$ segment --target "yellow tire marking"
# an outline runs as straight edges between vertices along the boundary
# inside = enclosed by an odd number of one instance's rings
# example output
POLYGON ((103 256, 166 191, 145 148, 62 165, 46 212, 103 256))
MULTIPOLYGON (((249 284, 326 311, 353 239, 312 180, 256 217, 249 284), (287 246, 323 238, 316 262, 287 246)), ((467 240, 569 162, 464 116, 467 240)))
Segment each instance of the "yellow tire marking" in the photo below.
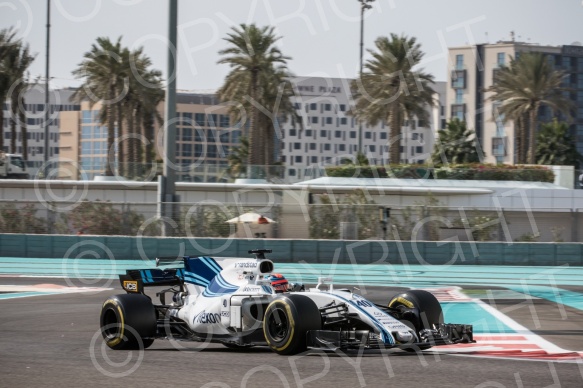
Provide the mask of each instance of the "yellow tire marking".
POLYGON ((397 297, 396 299, 392 300, 388 307, 392 307, 395 303, 400 303, 407 307, 408 308, 414 308, 414 304, 410 301, 402 297, 397 297))
POLYGON ((104 303, 104 305, 109 302, 112 302, 116 307, 119 313, 120 321, 120 327, 119 336, 107 342, 108 346, 115 346, 119 344, 122 340, 124 336, 125 327, 124 326, 124 318, 120 307, 115 300, 109 300, 104 303))
POLYGON ((294 336, 295 327, 295 323, 292 316, 290 306, 283 300, 275 300, 269 304, 267 310, 273 305, 277 303, 283 304, 288 314, 288 318, 290 327, 291 328, 289 338, 287 342, 281 347, 276 346, 271 343, 265 334, 267 333, 266 322, 268 322, 264 319, 263 323, 264 335, 267 342, 269 346, 278 351, 282 351, 286 349, 290 345, 292 340, 294 336))

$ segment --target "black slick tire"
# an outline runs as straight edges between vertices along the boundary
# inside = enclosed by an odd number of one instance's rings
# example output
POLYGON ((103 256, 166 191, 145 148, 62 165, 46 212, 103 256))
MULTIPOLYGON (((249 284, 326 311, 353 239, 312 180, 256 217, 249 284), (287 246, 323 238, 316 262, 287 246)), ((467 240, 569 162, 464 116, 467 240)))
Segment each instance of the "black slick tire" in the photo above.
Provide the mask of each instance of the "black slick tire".
POLYGON ((132 350, 145 349, 152 345, 157 328, 157 319, 155 309, 150 299, 146 296, 142 294, 122 294, 109 297, 103 304, 100 316, 100 326, 103 337, 108 347, 115 350, 132 350))
MULTIPOLYGON (((392 297, 388 304, 388 307, 404 311, 409 309, 413 309, 417 312, 416 316, 412 316, 410 320, 405 319, 401 321, 418 332, 425 329, 433 329, 435 325, 444 323, 443 312, 441 306, 433 294, 423 290, 409 290, 392 297)), ((431 345, 421 345, 414 348, 404 350, 411 351, 430 349, 431 345)))
POLYGON ((278 297, 269 304, 266 310, 263 322, 263 330, 266 341, 269 347, 276 353, 282 355, 291 355, 300 353, 306 350, 306 335, 309 330, 320 330, 322 326, 321 316, 317 306, 308 296, 293 294, 286 294, 278 297))

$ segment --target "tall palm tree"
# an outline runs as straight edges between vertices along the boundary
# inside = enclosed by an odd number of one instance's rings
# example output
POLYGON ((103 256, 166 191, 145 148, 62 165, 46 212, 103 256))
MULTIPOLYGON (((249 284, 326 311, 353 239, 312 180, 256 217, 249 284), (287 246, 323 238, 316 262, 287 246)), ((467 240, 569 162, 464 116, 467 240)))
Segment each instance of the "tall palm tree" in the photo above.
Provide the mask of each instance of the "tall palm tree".
POLYGON ((373 57, 365 63, 363 74, 352 84, 355 106, 351 114, 358 119, 363 121, 372 126, 376 125, 381 121, 386 121, 390 128, 390 162, 397 165, 400 161, 401 130, 405 119, 416 117, 420 120, 428 120, 426 106, 434 104, 433 76, 420 70, 414 70, 415 66, 419 64, 424 55, 416 38, 391 34, 390 39, 386 37, 379 37, 375 42, 376 50, 368 50, 373 57))
POLYGON ((574 137, 570 134, 568 125, 564 122, 559 122, 556 118, 550 123, 545 123, 541 125, 541 129, 537 134, 537 142, 536 159, 538 164, 551 165, 573 165, 578 169, 583 160, 583 156, 577 151, 574 137))
POLYGON ((465 121, 462 121, 457 118, 454 118, 448 122, 446 128, 438 131, 439 136, 435 143, 432 158, 434 165, 467 163, 480 162, 480 156, 478 152, 476 139, 474 130, 468 129, 465 121))
POLYGON ((30 53, 30 49, 29 45, 20 42, 15 44, 5 57, 5 64, 7 67, 9 83, 11 84, 8 92, 11 103, 11 144, 10 149, 12 153, 16 152, 16 127, 18 123, 21 130, 23 154, 23 159, 28 159, 27 148, 27 135, 24 94, 26 93, 27 85, 26 73, 36 56, 30 53))
MULTIPOLYGON (((20 42, 16 37, 16 32, 11 28, 0 30, 0 129, 3 124, 4 120, 4 114, 3 105, 7 98, 8 92, 11 86, 11 79, 10 66, 7 62, 6 59, 11 52, 15 49, 17 44, 20 42)), ((0 151, 3 151, 4 147, 4 131, 0 130, 0 151)))
MULTIPOLYGON (((100 122, 108 127, 107 142, 108 155, 105 170, 105 176, 113 176, 113 167, 115 163, 115 154, 113 150, 115 139, 115 127, 117 116, 115 108, 127 93, 129 82, 123 69, 123 50, 121 46, 121 36, 115 43, 105 37, 100 37, 92 46, 90 51, 86 52, 83 60, 73 72, 76 78, 83 79, 83 83, 71 97, 76 101, 89 100, 90 107, 101 100, 102 106, 100 113, 100 122)), ((122 123, 118 122, 120 131, 122 123)))
POLYGON ((262 97, 268 93, 266 80, 280 77, 274 73, 286 74, 286 65, 288 58, 274 44, 281 38, 275 36, 273 27, 258 27, 254 24, 249 25, 241 24, 238 28, 233 26, 233 32, 229 33, 225 39, 230 46, 218 53, 224 57, 217 62, 221 64, 227 64, 232 68, 218 94, 222 101, 230 100, 238 102, 242 106, 249 109, 249 130, 248 134, 249 142, 249 166, 265 164, 265 147, 266 135, 259 125, 259 109, 257 105, 265 106, 262 97))
POLYGON ((514 120, 519 126, 518 152, 519 163, 527 162, 533 165, 536 161, 536 135, 539 111, 542 106, 547 106, 557 113, 562 113, 569 116, 572 103, 562 94, 569 89, 562 86, 562 82, 566 75, 563 71, 555 70, 548 61, 547 56, 541 53, 522 53, 516 58, 511 58, 510 66, 503 66, 497 73, 495 83, 487 90, 494 93, 489 100, 500 102, 499 112, 504 115, 504 120, 514 120), (524 148, 528 148, 528 157, 524 151, 524 148))
POLYGON ((137 138, 141 135, 150 145, 153 141, 153 131, 147 131, 145 127, 146 124, 150 125, 150 130, 153 123, 152 119, 157 117, 160 122, 161 118, 157 109, 158 105, 164 98, 164 93, 162 88, 161 75, 160 71, 150 69, 152 62, 143 52, 141 47, 129 53, 130 75, 130 84, 128 96, 126 103, 127 129, 131 137, 126 141, 127 145, 127 157, 132 175, 136 177, 137 173, 138 162, 151 162, 151 160, 144 160, 144 156, 151 159, 147 150, 141 148, 141 141, 137 138))
POLYGON ((237 178, 241 176, 241 174, 246 168, 249 155, 249 143, 247 137, 243 136, 240 139, 240 145, 238 146, 231 147, 229 154, 227 157, 228 165, 226 172, 233 178, 237 178))

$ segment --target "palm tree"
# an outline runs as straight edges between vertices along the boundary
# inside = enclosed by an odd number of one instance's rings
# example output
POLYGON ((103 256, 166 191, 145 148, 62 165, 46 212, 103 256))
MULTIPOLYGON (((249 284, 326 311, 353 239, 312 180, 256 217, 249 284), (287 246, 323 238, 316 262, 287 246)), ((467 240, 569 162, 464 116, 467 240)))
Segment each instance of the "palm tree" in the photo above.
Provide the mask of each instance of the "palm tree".
POLYGON ((480 162, 480 156, 478 152, 476 139, 474 130, 468 129, 465 121, 462 121, 457 118, 454 118, 448 122, 446 128, 438 131, 439 136, 435 143, 432 158, 434 165, 449 164, 456 164, 480 162))
MULTIPOLYGON (((90 51, 86 52, 83 60, 73 72, 76 78, 83 79, 83 83, 71 98, 78 101, 89 100, 90 107, 99 101, 103 102, 100 114, 100 122, 108 128, 107 144, 108 154, 105 170, 105 176, 114 176, 112 167, 115 163, 115 153, 113 149, 115 138, 115 132, 116 116, 115 106, 121 101, 127 92, 129 82, 123 70, 123 51, 121 47, 121 36, 114 44, 109 38, 101 37, 92 46, 90 51)), ((118 134, 121 134, 122 123, 118 121, 119 130, 118 134)))
POLYGON ((26 72, 34 60, 36 56, 31 54, 29 45, 18 42, 13 47, 7 54, 4 59, 7 70, 10 87, 8 92, 11 103, 11 143, 10 147, 11 153, 16 153, 16 127, 18 122, 20 126, 22 139, 23 157, 24 161, 28 158, 27 149, 27 134, 24 96, 27 88, 26 72))
POLYGON ((574 138, 569 131, 568 124, 554 119, 552 123, 545 123, 541 125, 541 129, 537 135, 537 144, 536 159, 538 164, 551 165, 572 165, 578 169, 583 160, 583 156, 576 150, 576 143, 574 138))
POLYGON ((537 117, 542 106, 547 106, 557 113, 562 113, 568 116, 573 103, 562 94, 569 89, 562 87, 563 78, 567 75, 564 71, 555 70, 548 61, 547 56, 541 53, 521 53, 517 59, 512 58, 509 67, 503 66, 497 73, 495 83, 487 90, 494 93, 489 100, 500 102, 499 112, 503 115, 505 121, 514 120, 518 125, 519 130, 518 143, 518 162, 534 164, 536 160, 536 134, 538 123, 537 117), (525 151, 526 147, 528 151, 528 159, 525 151))
MULTIPOLYGON (((10 72, 11 68, 6 59, 20 41, 16 39, 15 40, 16 32, 11 28, 0 30, 0 128, 4 121, 4 111, 2 106, 7 97, 8 92, 11 86, 11 74, 10 72)), ((4 147, 4 131, 0 129, 0 151, 3 151, 4 147)))
POLYGON ((217 63, 230 65, 232 69, 218 93, 219 97, 222 101, 235 101, 249 111, 249 131, 247 135, 249 139, 249 166, 265 164, 265 140, 269 141, 269 136, 259 124, 259 106, 271 106, 271 104, 265 105, 266 99, 270 93, 269 88, 280 85, 272 82, 287 75, 286 63, 289 58, 283 55, 281 51, 274 45, 280 38, 275 36, 273 27, 258 27, 254 24, 249 25, 241 24, 238 28, 233 26, 233 30, 225 40, 229 43, 229 47, 218 53, 224 57, 217 63))
POLYGON ((386 37, 380 37, 375 41, 376 51, 368 50, 373 58, 366 62, 363 73, 352 85, 355 107, 351 114, 358 119, 363 121, 372 126, 376 125, 381 121, 387 122, 390 127, 390 162, 397 165, 400 161, 400 151, 401 129, 406 118, 412 119, 416 117, 420 120, 428 120, 427 105, 433 105, 435 92, 432 88, 433 76, 420 70, 412 70, 415 66, 419 64, 424 55, 416 38, 391 34, 390 39, 386 37))
POLYGON ((249 155, 249 143, 247 137, 243 136, 240 139, 240 145, 238 146, 231 147, 229 154, 227 157, 228 165, 226 172, 233 178, 239 178, 246 168, 249 155))
POLYGON ((156 118, 161 122, 161 117, 157 109, 158 105, 164 98, 164 93, 162 89, 161 75, 160 71, 150 69, 152 63, 149 57, 144 54, 141 47, 129 53, 130 75, 130 84, 128 96, 126 103, 126 112, 128 133, 132 136, 126 141, 127 145, 127 160, 130 166, 131 175, 135 176, 138 175, 137 168, 140 162, 150 163, 152 156, 148 150, 140 147, 141 143, 138 138, 140 134, 148 146, 154 142, 152 129, 153 123, 153 119, 156 118), (149 125, 150 130, 146 129, 146 125, 149 125))

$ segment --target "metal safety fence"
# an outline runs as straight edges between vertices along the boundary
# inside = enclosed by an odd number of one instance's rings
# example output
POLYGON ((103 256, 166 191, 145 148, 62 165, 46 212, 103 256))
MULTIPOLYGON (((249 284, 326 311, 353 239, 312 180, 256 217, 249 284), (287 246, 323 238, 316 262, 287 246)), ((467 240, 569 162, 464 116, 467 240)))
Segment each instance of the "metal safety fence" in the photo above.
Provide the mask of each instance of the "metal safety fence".
POLYGON ((62 202, 12 201, 0 201, 0 233, 132 236, 216 237, 351 240, 451 241, 546 242, 583 242, 582 231, 577 227, 583 223, 583 215, 579 210, 543 211, 484 208, 449 208, 441 206, 419 205, 402 207, 352 203, 299 205, 274 204, 267 207, 263 204, 197 203, 175 203, 171 215, 159 216, 160 204, 94 201, 62 202), (270 221, 265 223, 241 218, 242 214, 253 213, 258 209, 270 221))

